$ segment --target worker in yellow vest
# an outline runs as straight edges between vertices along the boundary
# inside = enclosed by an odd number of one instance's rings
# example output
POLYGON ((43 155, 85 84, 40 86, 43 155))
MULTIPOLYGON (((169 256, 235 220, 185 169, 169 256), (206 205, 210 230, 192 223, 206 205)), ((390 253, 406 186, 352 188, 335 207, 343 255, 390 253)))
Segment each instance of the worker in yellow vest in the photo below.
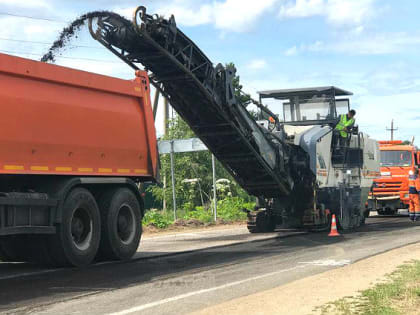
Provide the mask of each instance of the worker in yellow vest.
POLYGON ((350 129, 354 126, 355 122, 355 119, 356 111, 352 109, 346 114, 344 114, 340 115, 339 120, 335 128, 335 130, 339 131, 339 140, 340 146, 344 146, 347 145, 350 129))
POLYGON ((409 214, 410 220, 414 221, 420 219, 420 203, 419 199, 420 183, 420 179, 418 175, 419 172, 417 167, 414 167, 413 169, 409 171, 409 214))

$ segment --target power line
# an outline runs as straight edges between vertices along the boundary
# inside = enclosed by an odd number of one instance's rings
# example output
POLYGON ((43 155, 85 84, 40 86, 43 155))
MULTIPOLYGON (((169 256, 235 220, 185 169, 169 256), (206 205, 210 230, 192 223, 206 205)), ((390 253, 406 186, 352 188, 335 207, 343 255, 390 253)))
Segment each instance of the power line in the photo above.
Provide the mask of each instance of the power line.
MULTIPOLYGON (((49 18, 44 18, 26 15, 22 15, 5 12, 0 12, 0 15, 2 15, 23 18, 46 21, 64 23, 69 23, 65 21, 49 18)), ((121 63, 117 61, 103 60, 87 58, 80 58, 61 56, 56 56, 56 58, 68 59, 77 60, 82 60, 95 62, 112 63, 121 63)), ((51 43, 32 41, 16 39, 4 38, 0 38, 0 40, 19 42, 24 42, 36 44, 46 44, 51 45, 51 43)), ((38 54, 25 52, 21 52, 6 50, 0 50, 0 52, 11 54, 27 55, 36 56, 40 57, 43 54, 38 54)), ((98 47, 89 46, 81 45, 70 45, 69 47, 91 48, 96 49, 102 49, 104 48, 98 47)))
MULTIPOLYGON (((38 44, 48 45, 52 45, 52 43, 35 41, 26 40, 16 39, 4 38, 0 37, 0 40, 6 41, 17 42, 27 43, 38 44)), ((72 45, 71 43, 68 47, 74 48, 72 47, 79 48, 83 48, 100 49, 105 49, 101 47, 88 46, 86 45, 72 45)))
POLYGON ((48 21, 52 22, 63 23, 67 23, 66 21, 53 19, 49 18, 33 17, 35 16, 22 15, 5 12, 0 12, 0 15, 10 16, 15 17, 31 19, 38 20, 48 21))
MULTIPOLYGON (((82 60, 95 62, 112 63, 121 63, 117 61, 105 60, 96 59, 86 58, 67 57, 65 57, 67 56, 56 56, 56 58, 70 59, 75 60, 82 60)), ((39 57, 43 55, 41 54, 32 53, 26 52, 21 52, 4 50, 0 50, 0 52, 11 54, 30 55, 39 57)))

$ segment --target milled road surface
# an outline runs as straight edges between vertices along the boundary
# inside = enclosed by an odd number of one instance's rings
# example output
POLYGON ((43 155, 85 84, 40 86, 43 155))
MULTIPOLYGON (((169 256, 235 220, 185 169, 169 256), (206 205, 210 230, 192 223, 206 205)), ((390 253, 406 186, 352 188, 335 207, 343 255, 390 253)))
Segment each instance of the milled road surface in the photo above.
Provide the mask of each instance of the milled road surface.
POLYGON ((46 270, 23 264, 0 264, 0 311, 5 313, 22 314, 30 313, 47 314, 185 314, 243 296, 259 292, 354 262, 391 249, 420 241, 420 223, 412 223, 405 217, 374 217, 367 220, 367 225, 355 232, 336 238, 329 238, 326 233, 295 234, 284 231, 259 235, 251 235, 243 228, 235 228, 230 231, 222 230, 159 236, 144 240, 137 257, 132 262, 100 264, 86 269, 46 270), (199 248, 212 247, 207 249, 195 250, 199 248), (185 252, 178 255, 174 251, 185 252))

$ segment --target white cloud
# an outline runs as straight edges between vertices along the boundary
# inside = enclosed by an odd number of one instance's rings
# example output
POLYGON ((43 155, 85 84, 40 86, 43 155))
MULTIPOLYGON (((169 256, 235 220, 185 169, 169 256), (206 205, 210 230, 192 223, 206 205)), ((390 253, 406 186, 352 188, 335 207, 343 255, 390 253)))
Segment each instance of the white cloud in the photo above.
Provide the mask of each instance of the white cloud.
POLYGON ((163 15, 168 18, 172 15, 174 15, 176 19, 177 23, 187 26, 194 26, 211 23, 213 20, 213 9, 211 5, 205 4, 198 6, 194 3, 189 1, 181 1, 177 0, 179 1, 175 1, 169 5, 160 7, 156 9, 156 13, 163 15))
POLYGON ((285 55, 292 55, 304 52, 311 52, 334 53, 353 55, 378 55, 395 54, 403 52, 410 48, 420 46, 420 33, 411 34, 404 32, 399 32, 395 33, 385 33, 370 35, 365 35, 349 36, 336 41, 331 41, 327 43, 319 41, 309 44, 302 44, 298 46, 293 46, 285 51, 285 55))
POLYGON ((213 18, 216 28, 229 31, 240 32, 246 31, 252 28, 254 24, 261 16, 265 12, 274 5, 277 0, 261 0, 257 1, 253 0, 227 0, 223 2, 213 2, 213 18))
MULTIPOLYGON (((222 31, 243 32, 251 30, 262 15, 281 0, 261 0, 257 1, 251 0, 214 0, 204 3, 199 1, 187 0, 173 0, 168 4, 158 3, 150 7, 149 12, 151 12, 163 15, 167 18, 173 14, 178 24, 186 26, 193 26, 211 24, 216 28, 222 31)), ((126 16, 130 16, 135 8, 115 8, 115 11, 126 16)))
POLYGON ((263 59, 257 59, 253 60, 249 63, 248 68, 252 70, 258 70, 263 69, 267 67, 267 62, 263 59))
POLYGON ((358 100, 357 121, 359 125, 374 137, 379 140, 382 140, 387 137, 385 127, 389 125, 393 118, 397 126, 400 127, 396 136, 404 140, 410 139, 414 135, 418 134, 418 125, 420 117, 412 114, 418 112, 418 104, 412 101, 420 98, 420 93, 406 93, 402 94, 398 94, 382 96, 372 95, 367 95, 362 97, 358 100), (378 113, 380 113, 380 119, 372 120, 372 117, 378 117, 378 113))
POLYGON ((314 16, 324 16, 329 23, 338 26, 360 26, 367 20, 373 16, 374 10, 374 0, 296 0, 281 6, 279 13, 280 18, 300 18, 314 16))
POLYGON ((2 39, 0 42, 0 49, 12 53, 22 55, 36 59, 36 54, 40 55, 44 51, 48 48, 48 45, 43 45, 31 43, 29 41, 46 42, 53 42, 57 35, 57 33, 66 25, 65 18, 59 14, 68 14, 68 11, 63 12, 55 9, 52 1, 42 0, 33 0, 29 1, 23 0, 0 0, 1 11, 12 15, 0 15, 0 36, 2 39), (48 21, 19 17, 19 15, 27 16, 31 16, 56 20, 58 21, 62 20, 64 22, 48 21), (21 40, 24 42, 17 42, 12 40, 21 40), (18 16, 11 16, 14 14, 18 16))
POLYGON ((33 0, 29 1, 25 0, 0 0, 0 5, 7 5, 15 7, 28 8, 44 8, 49 9, 52 7, 46 1, 42 0, 33 0))
POLYGON ((116 77, 118 73, 118 78, 131 79, 135 76, 134 75, 133 70, 127 67, 122 67, 123 63, 118 61, 114 62, 107 62, 93 61, 78 59, 70 59, 62 58, 58 57, 56 64, 59 65, 71 68, 90 72, 109 76, 116 77))
POLYGON ((405 50, 409 47, 420 45, 420 33, 414 34, 410 34, 403 32, 399 32, 397 33, 384 33, 357 39, 355 40, 343 41, 332 47, 338 52, 346 52, 352 54, 377 54, 375 55, 398 53, 405 50))
POLYGON ((297 54, 298 52, 298 48, 295 44, 295 46, 293 46, 286 50, 284 53, 286 56, 293 56, 297 54))
POLYGON ((317 15, 321 15, 325 13, 325 4, 324 0, 296 0, 296 3, 289 3, 285 5, 281 6, 279 13, 281 17, 295 18, 299 18, 312 16, 317 15))
POLYGON ((115 7, 111 10, 114 12, 118 14, 127 18, 132 18, 134 11, 137 8, 135 7, 125 7, 123 8, 119 7, 115 7))
POLYGON ((327 4, 327 18, 331 23, 335 24, 358 25, 362 24, 362 23, 373 15, 373 0, 329 0, 327 4))

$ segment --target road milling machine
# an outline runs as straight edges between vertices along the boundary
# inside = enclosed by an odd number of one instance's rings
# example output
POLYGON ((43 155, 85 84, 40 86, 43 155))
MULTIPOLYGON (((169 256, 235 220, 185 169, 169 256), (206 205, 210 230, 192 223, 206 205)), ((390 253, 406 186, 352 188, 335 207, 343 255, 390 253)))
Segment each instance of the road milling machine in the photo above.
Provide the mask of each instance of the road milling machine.
POLYGON ((177 26, 173 15, 168 20, 160 16, 147 14, 145 7, 137 7, 132 22, 115 14, 103 15, 89 20, 89 30, 93 37, 135 70, 142 68, 149 72, 150 81, 169 101, 171 105, 230 173, 244 190, 257 197, 257 207, 248 212, 248 228, 251 233, 273 231, 276 226, 317 229, 328 227, 330 213, 336 214, 341 229, 352 229, 364 223, 363 211, 373 179, 379 173, 379 149, 376 141, 354 127, 347 144, 340 146, 334 130, 340 114, 346 114, 349 109, 349 92, 335 87, 266 91, 260 93, 260 101, 252 101, 259 109, 264 119, 256 121, 247 109, 249 102, 241 104, 232 83, 236 70, 231 66, 213 65, 201 50, 177 26), (272 108, 276 102, 284 108, 281 119, 260 102, 270 103, 272 108))

